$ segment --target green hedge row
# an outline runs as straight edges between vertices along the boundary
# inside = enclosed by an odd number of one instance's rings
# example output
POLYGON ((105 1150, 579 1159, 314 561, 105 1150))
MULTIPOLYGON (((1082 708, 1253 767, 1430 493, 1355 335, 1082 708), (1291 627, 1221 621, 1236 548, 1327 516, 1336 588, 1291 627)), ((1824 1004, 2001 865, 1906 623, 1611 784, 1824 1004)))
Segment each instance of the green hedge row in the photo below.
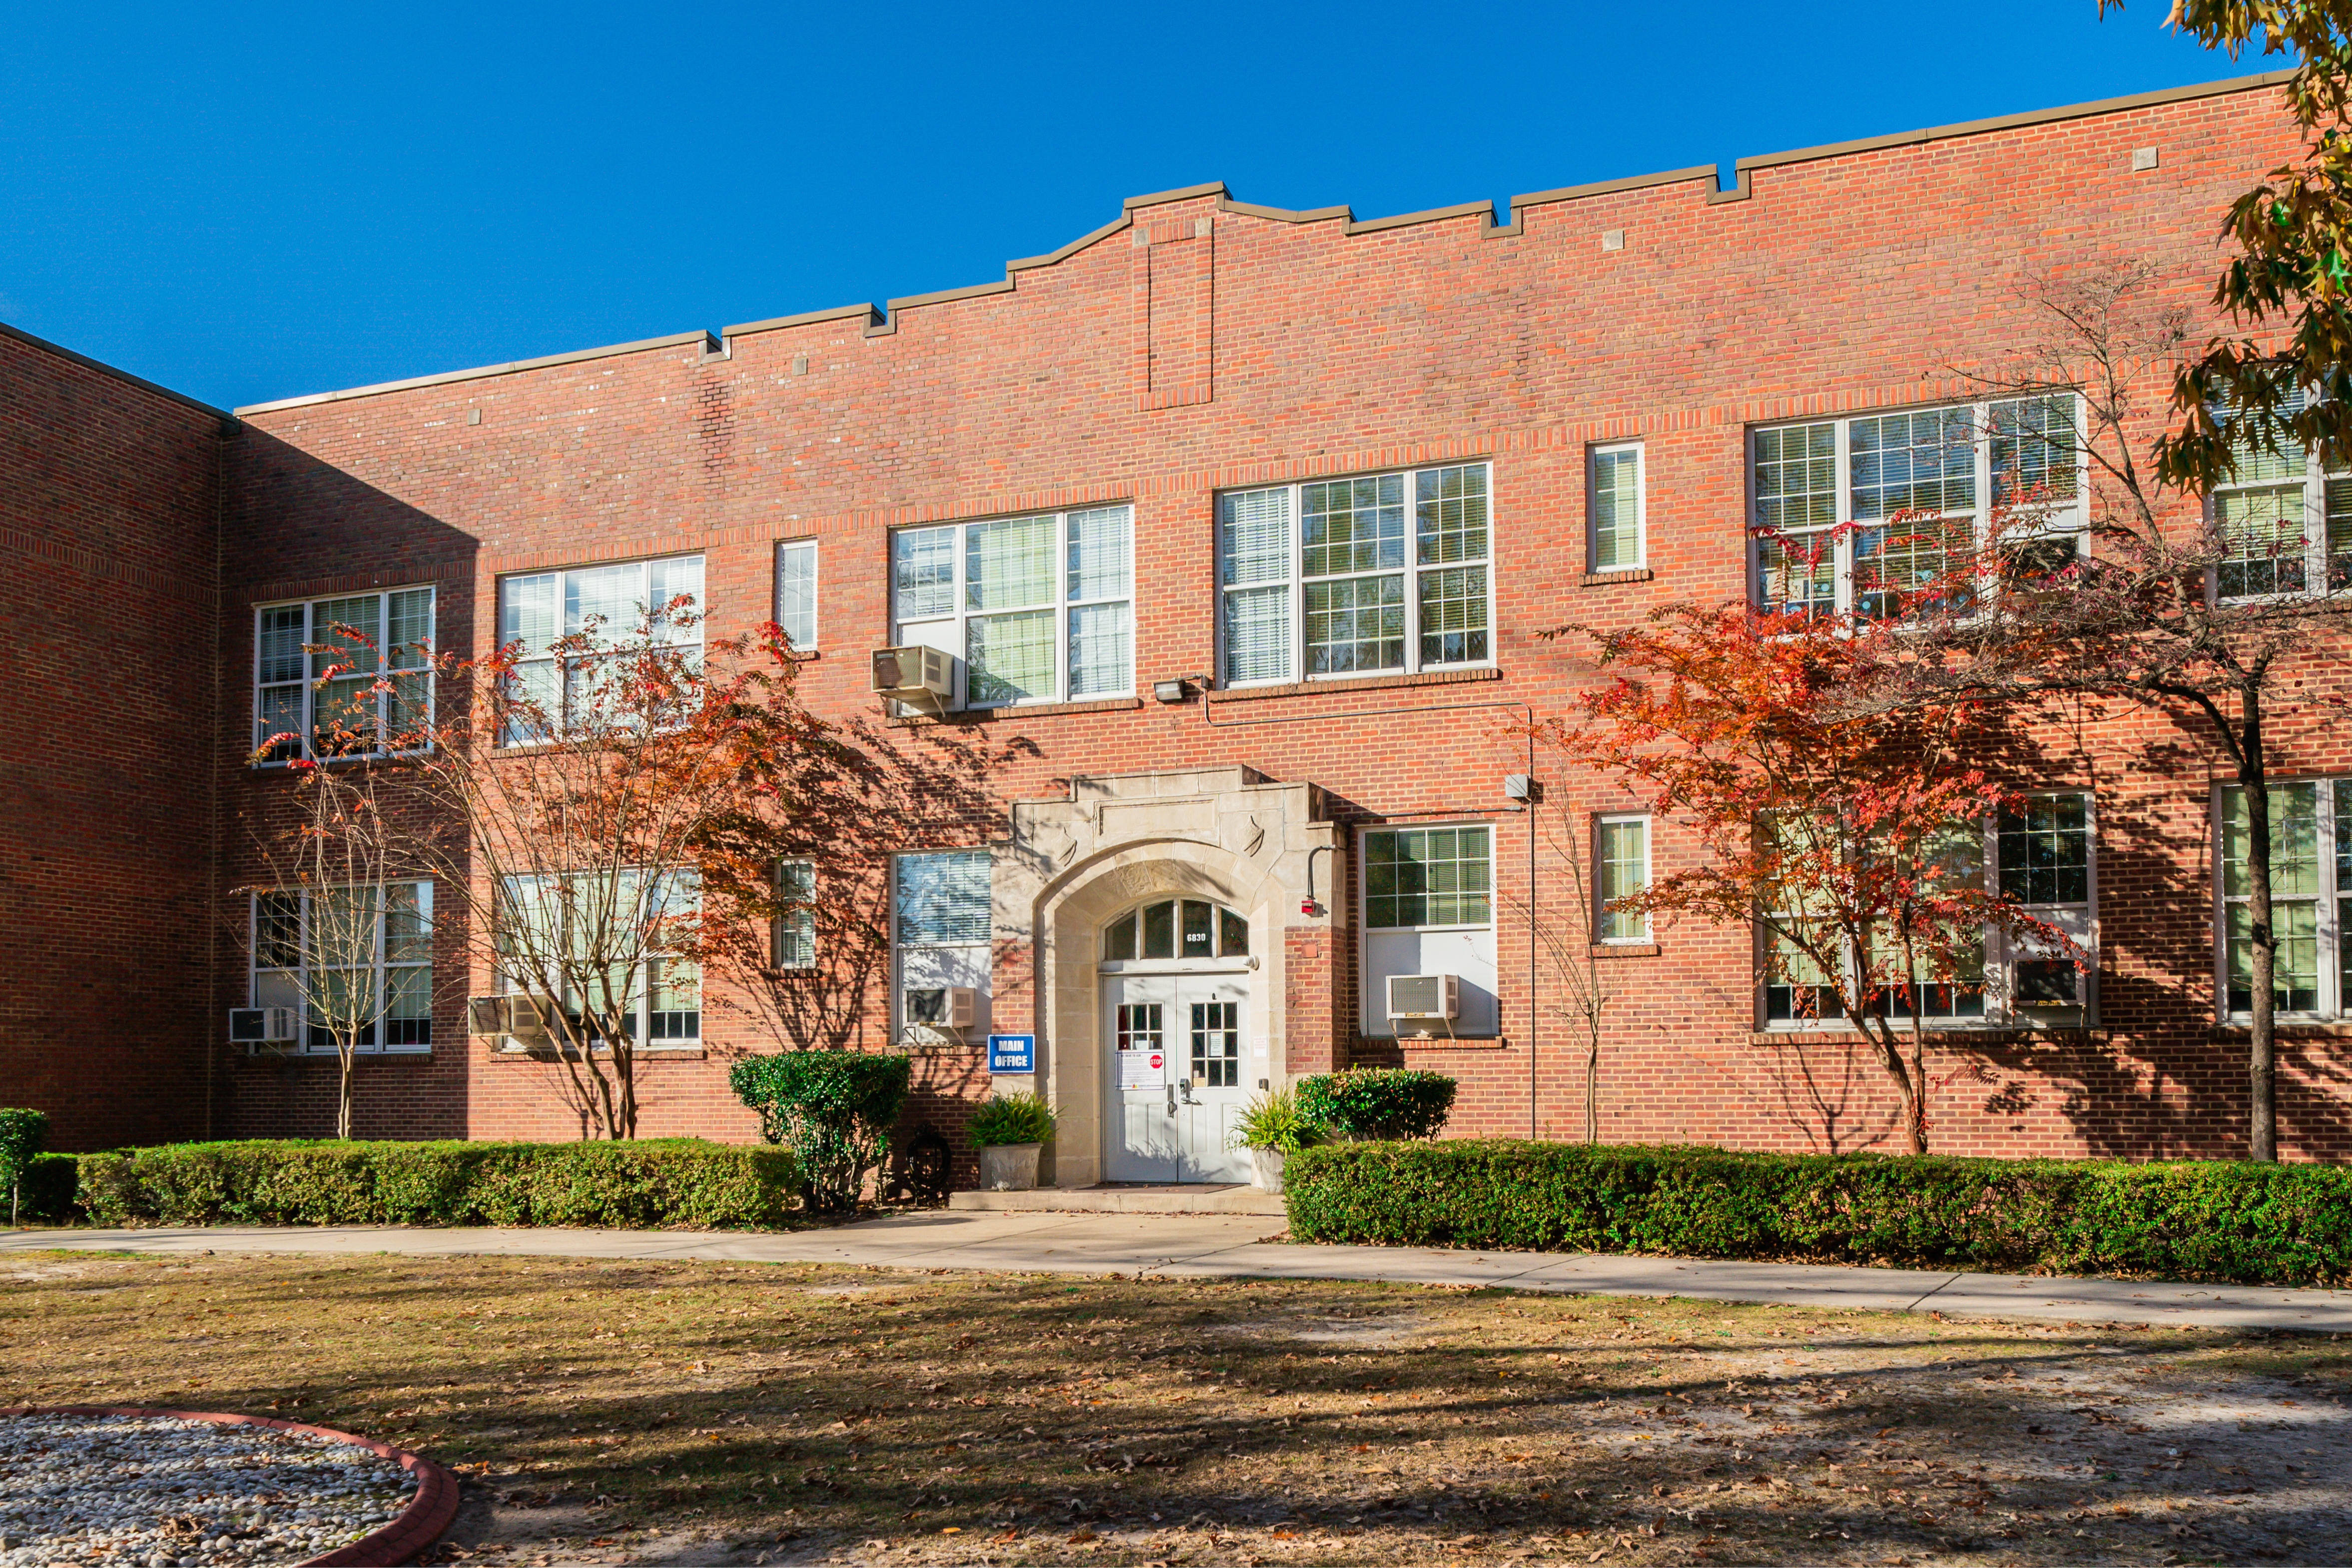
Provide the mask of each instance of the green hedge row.
MULTIPOLYGON (((63 1223, 73 1218, 79 1156, 61 1154, 40 1154, 32 1157, 20 1182, 19 1212, 22 1220, 37 1223, 63 1223)), ((0 1195, 0 1204, 5 1204, 5 1195, 0 1195)))
POLYGON ((2025 1161, 1872 1155, 1808 1156, 1736 1153, 1699 1146, 1601 1146, 1467 1141, 1440 1144, 1345 1144, 1306 1149, 1289 1158, 1284 1182, 1292 1234, 1315 1242, 1664 1254, 2016 1272, 2102 1274, 2255 1284, 2337 1286, 2352 1281, 2352 1168, 2307 1165, 2025 1161))
POLYGON ((61 1161, 76 1169, 71 1216, 102 1226, 298 1225, 352 1224, 741 1228, 778 1226, 794 1207, 799 1185, 793 1160, 786 1151, 677 1139, 624 1143, 353 1142, 260 1141, 181 1145, 73 1156, 46 1155, 37 1167, 52 1191, 57 1179, 46 1174, 61 1161))

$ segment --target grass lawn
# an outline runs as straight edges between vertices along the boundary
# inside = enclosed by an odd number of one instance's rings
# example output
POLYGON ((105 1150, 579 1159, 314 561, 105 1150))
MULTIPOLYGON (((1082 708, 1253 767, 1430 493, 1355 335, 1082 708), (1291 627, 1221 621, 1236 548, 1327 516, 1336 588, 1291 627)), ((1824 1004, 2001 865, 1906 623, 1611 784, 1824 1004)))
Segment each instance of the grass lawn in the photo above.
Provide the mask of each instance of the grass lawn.
POLYGON ((110 1402, 289 1414, 404 1443, 460 1469, 472 1500, 436 1562, 1326 1563, 1497 1563, 1978 1564, 2352 1562, 2352 1448, 2345 1432, 2352 1347, 2324 1339, 1952 1322, 1917 1316, 1355 1284, 908 1274, 794 1265, 41 1254, 0 1264, 0 1404, 110 1402))

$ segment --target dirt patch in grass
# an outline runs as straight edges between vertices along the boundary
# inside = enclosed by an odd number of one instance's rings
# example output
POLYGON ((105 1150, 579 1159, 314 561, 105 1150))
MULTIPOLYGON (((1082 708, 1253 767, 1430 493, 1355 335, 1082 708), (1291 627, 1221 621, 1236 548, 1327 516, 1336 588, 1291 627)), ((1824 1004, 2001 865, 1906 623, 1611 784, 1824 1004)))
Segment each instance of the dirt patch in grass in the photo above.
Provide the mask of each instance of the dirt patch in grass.
POLYGON ((2352 1347, 2324 1338, 1965 1322, 1901 1315, 1329 1282, 1171 1281, 907 1273, 810 1266, 485 1259, 121 1258, 19 1259, 0 1297, 0 1405, 105 1402, 279 1413, 387 1438, 436 1456, 467 1477, 468 1507, 436 1560, 469 1563, 1666 1563, 2005 1565, 2352 1561, 2352 1447, 2345 1439, 2352 1347))

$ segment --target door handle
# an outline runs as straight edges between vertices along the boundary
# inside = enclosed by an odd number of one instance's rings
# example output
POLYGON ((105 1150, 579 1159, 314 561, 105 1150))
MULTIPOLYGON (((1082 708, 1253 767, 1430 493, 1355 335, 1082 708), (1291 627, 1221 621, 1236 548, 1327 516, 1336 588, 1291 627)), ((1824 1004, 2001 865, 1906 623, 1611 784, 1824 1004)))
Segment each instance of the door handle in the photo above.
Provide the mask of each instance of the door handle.
POLYGON ((1171 1084, 1167 1087, 1166 1108, 1166 1114, 1172 1119, 1176 1115, 1177 1106, 1177 1098, 1175 1086, 1171 1084))

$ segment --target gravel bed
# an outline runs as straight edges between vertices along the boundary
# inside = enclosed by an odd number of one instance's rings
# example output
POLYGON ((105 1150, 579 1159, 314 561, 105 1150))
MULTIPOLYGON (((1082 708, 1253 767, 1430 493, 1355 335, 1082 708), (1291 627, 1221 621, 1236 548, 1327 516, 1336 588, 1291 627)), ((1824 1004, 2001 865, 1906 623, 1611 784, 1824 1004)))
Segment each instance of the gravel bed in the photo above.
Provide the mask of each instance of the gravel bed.
POLYGON ((395 1462, 345 1442, 259 1427, 157 1417, 53 1416, 0 1416, 0 1568, 70 1563, 131 1568, 189 1568, 202 1564, 299 1562, 357 1540, 397 1518, 413 1498, 417 1481, 395 1462))

